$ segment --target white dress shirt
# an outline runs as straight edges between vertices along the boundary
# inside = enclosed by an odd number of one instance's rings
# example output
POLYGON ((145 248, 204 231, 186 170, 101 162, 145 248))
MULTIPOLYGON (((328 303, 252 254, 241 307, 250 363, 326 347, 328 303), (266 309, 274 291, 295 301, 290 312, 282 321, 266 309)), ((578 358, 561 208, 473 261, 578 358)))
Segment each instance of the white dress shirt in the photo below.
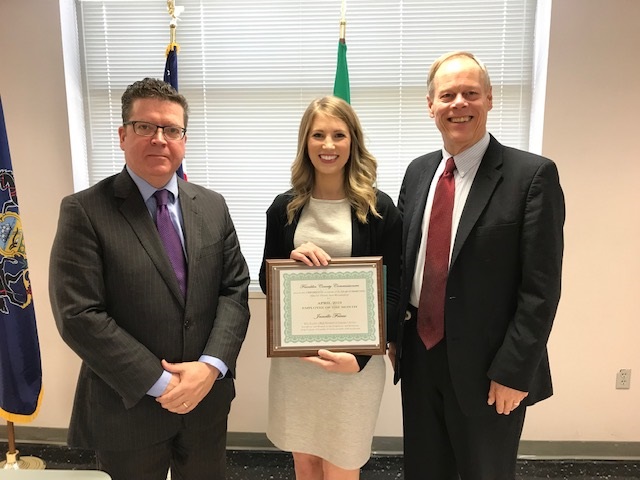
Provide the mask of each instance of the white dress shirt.
MULTIPOLYGON (((488 131, 483 138, 471 147, 457 155, 453 156, 456 167, 454 172, 455 186, 455 193, 452 217, 452 230, 449 257, 450 259, 460 219, 474 179, 482 159, 489 145, 490 137, 488 131)), ((409 302, 414 306, 418 307, 423 280, 423 275, 429 224, 435 190, 438 181, 444 170, 447 159, 453 157, 443 147, 442 151, 443 157, 436 170, 429 189, 422 222, 422 236, 417 256, 412 288, 409 302)))

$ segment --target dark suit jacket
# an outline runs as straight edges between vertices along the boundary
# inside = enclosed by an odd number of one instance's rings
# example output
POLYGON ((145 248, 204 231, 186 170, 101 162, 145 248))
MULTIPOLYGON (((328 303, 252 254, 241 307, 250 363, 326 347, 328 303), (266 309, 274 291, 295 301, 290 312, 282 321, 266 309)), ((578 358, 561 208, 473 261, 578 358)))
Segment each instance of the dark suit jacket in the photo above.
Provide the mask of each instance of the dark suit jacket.
POLYGON ((186 301, 182 296, 176 278, 153 221, 138 189, 128 172, 124 170, 88 189, 63 199, 50 262, 50 295, 53 312, 62 338, 82 359, 69 433, 69 445, 87 448, 117 450, 143 447, 173 437, 183 423, 201 428, 214 425, 219 417, 221 394, 225 417, 232 397, 236 360, 248 326, 248 293, 249 275, 225 201, 220 195, 197 185, 178 180, 188 262, 188 289, 186 301), (162 374, 161 358, 171 362, 195 361, 203 354, 219 358, 230 368, 226 379, 216 381, 212 390, 192 412, 184 416, 168 412, 146 393, 162 374))
MULTIPOLYGON (((455 238, 446 290, 445 311, 445 335, 452 382, 462 409, 469 414, 481 413, 493 408, 486 405, 490 380, 529 393, 523 403, 530 405, 552 395, 552 387, 546 346, 560 296, 563 247, 564 200, 555 164, 548 159, 502 145, 492 136, 488 148, 481 162, 465 205, 455 238)), ((405 309, 408 304, 421 236, 421 227, 428 190, 436 169, 442 158, 441 150, 415 159, 408 167, 401 189, 398 206, 403 215, 403 267, 400 309, 405 309)), ((402 315, 399 319, 398 358, 402 357, 402 331, 404 324, 402 315)), ((395 381, 401 376, 402 360, 397 367, 395 381)))

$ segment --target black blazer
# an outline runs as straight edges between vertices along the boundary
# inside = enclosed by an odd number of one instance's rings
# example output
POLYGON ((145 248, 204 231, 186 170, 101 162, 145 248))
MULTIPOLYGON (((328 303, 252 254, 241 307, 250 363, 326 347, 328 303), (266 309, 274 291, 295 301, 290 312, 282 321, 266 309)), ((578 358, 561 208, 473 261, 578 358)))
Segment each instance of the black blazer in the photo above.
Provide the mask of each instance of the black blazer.
MULTIPOLYGON (((490 380, 529 393, 523 403, 530 405, 553 394, 546 346, 560 297, 563 246, 564 200, 555 164, 549 159, 502 145, 492 136, 488 148, 481 162, 465 205, 455 238, 447 284, 445 306, 445 330, 447 351, 453 385, 462 408, 467 414, 484 412, 489 408, 486 403, 490 380)), ((441 150, 416 158, 408 167, 399 196, 398 206, 403 215, 403 271, 399 310, 404 311, 408 305, 421 235, 421 227, 428 190, 436 169, 442 158, 441 150)), ((401 359, 404 313, 399 313, 398 355, 401 359)), ((396 366, 395 382, 401 377, 401 361, 396 366)))
MULTIPOLYGON (((387 338, 395 338, 397 322, 397 307, 400 289, 400 244, 402 232, 402 222, 398 210, 389 196, 383 192, 378 190, 376 208, 383 218, 375 217, 369 213, 367 224, 360 223, 352 211, 352 257, 381 255, 387 272, 387 338)), ((288 259, 293 248, 293 240, 302 209, 299 210, 292 224, 287 224, 287 217, 286 208, 293 197, 290 191, 276 197, 267 211, 267 222, 264 254, 259 277, 262 292, 266 292, 265 259, 288 259)))
POLYGON ((116 450, 145 447, 174 436, 184 425, 214 428, 227 413, 233 390, 236 360, 248 326, 248 293, 249 275, 225 201, 219 194, 194 184, 178 180, 188 262, 188 290, 186 300, 181 294, 178 283, 153 221, 138 189, 127 171, 123 171, 63 200, 56 235, 51 253, 49 287, 53 313, 62 338, 82 360, 69 431, 69 445, 86 448, 116 450), (230 368, 226 378, 216 381, 212 390, 194 410, 185 416, 170 413, 146 393, 162 374, 161 358, 171 362, 195 361, 203 354, 219 358, 230 368), (218 392, 225 392, 222 410, 218 392))

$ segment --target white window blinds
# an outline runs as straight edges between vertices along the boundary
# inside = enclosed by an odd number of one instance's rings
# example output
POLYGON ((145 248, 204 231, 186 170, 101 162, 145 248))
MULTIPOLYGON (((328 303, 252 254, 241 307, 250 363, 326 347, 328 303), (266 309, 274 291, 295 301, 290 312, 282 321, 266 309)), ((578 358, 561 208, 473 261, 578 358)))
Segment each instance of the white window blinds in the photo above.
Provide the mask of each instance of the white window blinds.
MULTIPOLYGON (((177 40, 181 47, 179 55, 179 88, 191 105, 185 165, 189 180, 222 193, 228 203, 254 283, 257 279, 264 241, 265 212, 275 195, 289 189, 290 166, 295 156, 298 122, 311 99, 332 93, 336 65, 341 1, 281 0, 178 0, 177 4, 186 7, 178 22, 177 40)), ((494 109, 489 115, 489 131, 505 144, 527 149, 529 137, 536 0, 348 0, 346 9, 348 57, 352 103, 364 126, 369 148, 379 161, 378 186, 396 200, 407 163, 417 156, 441 147, 441 138, 426 109, 426 72, 435 58, 450 50, 470 50, 486 63, 493 83, 494 109)), ((124 162, 116 131, 121 122, 120 97, 127 85, 146 76, 162 78, 169 35, 169 18, 164 0, 76 0, 86 115, 89 183, 93 184, 122 169, 124 162)))

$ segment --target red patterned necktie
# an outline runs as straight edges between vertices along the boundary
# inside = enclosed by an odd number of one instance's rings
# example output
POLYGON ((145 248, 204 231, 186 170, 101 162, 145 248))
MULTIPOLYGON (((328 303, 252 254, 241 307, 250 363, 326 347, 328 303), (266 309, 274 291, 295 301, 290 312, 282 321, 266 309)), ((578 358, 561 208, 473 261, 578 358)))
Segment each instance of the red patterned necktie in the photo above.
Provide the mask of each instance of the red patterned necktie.
POLYGON ((434 347, 444 338, 444 313, 446 286, 449 266, 449 259, 451 242, 452 216, 455 193, 455 181, 453 173, 456 167, 452 156, 447 160, 445 169, 438 181, 436 186, 430 218, 427 240, 423 279, 418 308, 417 329, 420 336, 427 349, 434 347))
POLYGON ((169 258, 171 264, 176 274, 181 291, 185 296, 186 292, 186 262, 182 244, 179 236, 173 223, 167 206, 169 191, 165 189, 154 192, 157 204, 156 217, 156 225, 161 239, 169 258))

